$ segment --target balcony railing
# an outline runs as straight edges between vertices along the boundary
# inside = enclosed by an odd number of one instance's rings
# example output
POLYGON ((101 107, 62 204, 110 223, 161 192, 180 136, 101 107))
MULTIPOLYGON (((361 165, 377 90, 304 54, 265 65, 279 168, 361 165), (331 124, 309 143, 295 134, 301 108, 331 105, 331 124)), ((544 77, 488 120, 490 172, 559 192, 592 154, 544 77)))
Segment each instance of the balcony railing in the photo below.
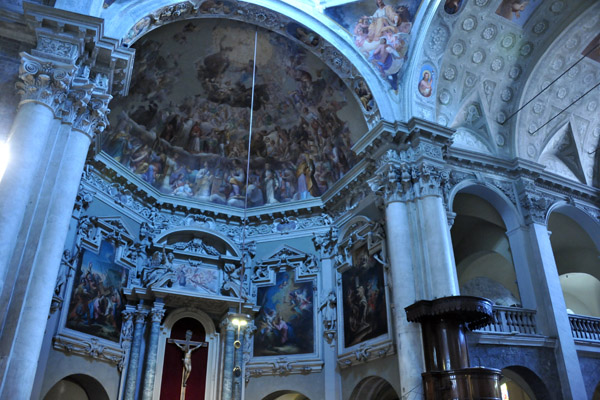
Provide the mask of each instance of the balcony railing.
POLYGON ((532 310, 510 307, 506 307, 494 306, 493 319, 489 325, 477 331, 479 332, 502 333, 514 334, 516 333, 530 335, 534 335, 538 334, 535 316, 536 312, 532 310))
POLYGON ((600 318, 591 317, 587 316, 575 315, 569 315, 569 317, 572 333, 574 338, 577 339, 595 341, 600 341, 600 318))

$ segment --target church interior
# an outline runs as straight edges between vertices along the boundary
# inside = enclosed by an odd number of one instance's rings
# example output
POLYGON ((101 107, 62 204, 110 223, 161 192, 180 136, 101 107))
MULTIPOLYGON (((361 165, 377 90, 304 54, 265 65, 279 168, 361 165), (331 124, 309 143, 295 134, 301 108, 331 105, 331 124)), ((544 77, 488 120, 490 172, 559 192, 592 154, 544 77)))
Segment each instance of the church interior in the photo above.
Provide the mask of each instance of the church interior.
POLYGON ((81 400, 406 400, 421 399, 600 400, 600 0, 2 0, 0 10, 0 399, 81 400))

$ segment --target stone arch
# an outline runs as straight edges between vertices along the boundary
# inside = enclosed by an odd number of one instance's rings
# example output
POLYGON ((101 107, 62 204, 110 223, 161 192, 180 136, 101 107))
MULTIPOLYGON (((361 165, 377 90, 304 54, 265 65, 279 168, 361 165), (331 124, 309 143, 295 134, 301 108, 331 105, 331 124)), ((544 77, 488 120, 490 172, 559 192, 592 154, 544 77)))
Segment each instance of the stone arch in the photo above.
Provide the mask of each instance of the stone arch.
POLYGON ((575 221, 587 234, 594 243, 594 244, 600 252, 600 223, 594 220, 591 216, 581 209, 573 205, 563 201, 552 204, 548 212, 546 221, 548 221, 552 213, 556 212, 564 215, 575 221))
POLYGON ((450 210, 453 210, 454 200, 457 194, 462 193, 468 193, 482 198, 492 205, 501 216, 508 231, 515 229, 523 225, 524 221, 513 202, 497 187, 472 180, 465 180, 456 185, 450 192, 448 204, 450 210))
POLYGON ((261 400, 310 400, 309 398, 299 392, 290 390, 280 390, 267 395, 261 400))
POLYGON ((571 313, 599 317, 600 311, 600 226, 587 214, 573 205, 560 202, 552 206, 547 216, 548 229, 551 233, 550 240, 558 274, 567 309, 571 313))
POLYGON ((67 393, 86 395, 88 400, 108 400, 109 397, 103 385, 97 380, 89 375, 81 374, 73 374, 64 377, 55 383, 44 396, 44 400, 58 400, 62 398, 68 398, 64 396, 69 396, 67 393))
POLYGON ((214 323, 210 316, 199 309, 191 308, 180 308, 169 313, 166 317, 161 327, 158 345, 154 393, 159 394, 160 390, 163 372, 163 361, 167 339, 171 336, 171 331, 176 322, 184 318, 191 318, 196 320, 204 327, 205 333, 205 341, 208 342, 208 364, 206 382, 205 399, 217 398, 218 367, 219 340, 219 336, 214 323))
MULTIPOLYGON (((519 228, 521 224, 521 219, 514 205, 501 190, 494 186, 465 182, 456 186, 451 194, 450 208, 458 214, 451 229, 451 233, 458 277, 462 294, 488 297, 496 304, 502 306, 521 306, 524 302, 521 295, 530 283, 526 260, 520 260, 511 249, 520 245, 510 232, 519 228), (460 196, 460 203, 455 201, 460 196)), ((527 306, 534 306, 526 300, 527 306)), ((515 253, 520 254, 520 248, 515 253)))
POLYGON ((386 380, 380 377, 374 376, 370 376, 361 380, 354 389, 349 399, 352 400, 398 400, 399 396, 398 395, 390 383, 386 380))
POLYGON ((542 380, 535 372, 528 368, 523 366, 513 365, 515 366, 507 366, 501 370, 504 377, 506 377, 514 381, 524 390, 531 400, 542 399, 548 399, 552 398, 548 389, 542 380))
MULTIPOLYGON (((287 4, 273 1, 267 1, 259 5, 276 14, 300 23, 312 30, 329 43, 335 43, 336 50, 335 55, 336 59, 331 62, 345 64, 343 57, 355 68, 364 79, 374 97, 382 119, 389 120, 398 119, 399 106, 390 98, 386 84, 378 75, 376 71, 353 45, 350 38, 337 33, 338 29, 326 16, 314 15, 309 12, 297 7, 291 7, 287 4)), ((171 0, 164 2, 157 0, 146 0, 127 4, 118 2, 102 12, 101 17, 106 19, 105 35, 122 40, 140 23, 145 19, 160 12, 165 7, 181 4, 181 1, 171 0)), ((240 16, 223 15, 217 14, 212 18, 226 18, 240 20, 240 16)), ((183 19, 174 18, 168 21, 169 23, 179 21, 183 19)), ((159 25, 148 29, 144 34, 163 25, 159 25)), ((319 52, 315 51, 314 55, 320 58, 319 52)), ((269 15, 263 20, 270 20, 269 15)), ((191 1, 198 4, 202 1, 191 1)), ((327 66, 331 64, 323 60, 327 66)), ((334 71, 339 75, 339 71, 334 71)))

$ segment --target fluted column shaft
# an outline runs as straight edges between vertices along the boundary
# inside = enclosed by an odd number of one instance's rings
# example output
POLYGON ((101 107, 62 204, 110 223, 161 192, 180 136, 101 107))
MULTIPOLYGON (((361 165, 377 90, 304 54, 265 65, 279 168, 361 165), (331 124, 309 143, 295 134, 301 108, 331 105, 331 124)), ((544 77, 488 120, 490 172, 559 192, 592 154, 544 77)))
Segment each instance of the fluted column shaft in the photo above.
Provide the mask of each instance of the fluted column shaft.
POLYGON ((149 312, 138 306, 138 310, 136 311, 135 320, 134 335, 130 353, 129 362, 125 386, 125 393, 123 397, 124 400, 134 400, 135 398, 138 371, 140 360, 140 352, 145 325, 145 319, 149 312))
POLYGON ((235 328, 228 317, 221 323, 225 330, 224 355, 223 373, 222 394, 221 396, 222 400, 228 400, 232 399, 233 387, 234 350, 235 328))
POLYGON ((150 335, 146 359, 144 375, 143 393, 142 400, 151 400, 153 397, 157 358, 158 343, 160 328, 160 324, 165 312, 164 305, 161 301, 155 301, 154 307, 150 312, 151 326, 150 335))

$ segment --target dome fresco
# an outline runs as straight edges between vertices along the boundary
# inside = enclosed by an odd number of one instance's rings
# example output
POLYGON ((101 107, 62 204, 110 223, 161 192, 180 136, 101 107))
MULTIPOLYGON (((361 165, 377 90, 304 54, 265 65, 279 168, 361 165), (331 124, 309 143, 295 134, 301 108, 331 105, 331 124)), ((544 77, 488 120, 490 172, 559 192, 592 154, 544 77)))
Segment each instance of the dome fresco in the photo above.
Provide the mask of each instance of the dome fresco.
POLYGON ((245 184, 252 86, 255 26, 218 18, 176 22, 149 33, 135 44, 136 56, 130 92, 126 99, 119 99, 112 102, 111 123, 102 150, 161 193, 243 208, 246 190, 250 207, 300 200, 320 196, 347 172, 355 162, 351 146, 367 129, 360 106, 344 83, 318 58, 283 36, 258 28, 258 38, 252 138, 248 188, 245 184))

